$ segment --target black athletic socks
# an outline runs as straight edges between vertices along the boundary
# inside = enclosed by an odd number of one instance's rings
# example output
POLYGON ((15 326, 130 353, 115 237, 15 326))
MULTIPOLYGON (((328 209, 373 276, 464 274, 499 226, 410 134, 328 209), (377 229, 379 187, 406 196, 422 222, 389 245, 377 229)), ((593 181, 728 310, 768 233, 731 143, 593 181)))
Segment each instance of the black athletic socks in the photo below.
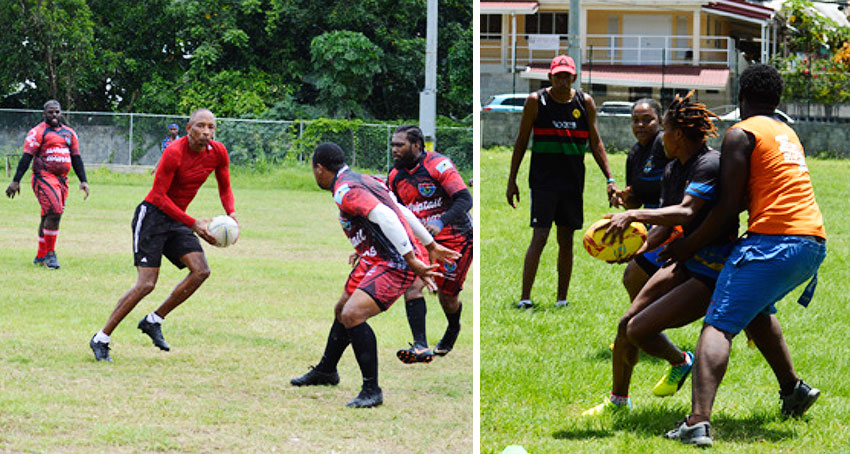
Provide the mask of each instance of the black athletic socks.
POLYGON ((354 353, 363 377, 363 388, 372 387, 378 388, 378 367, 377 344, 374 332, 368 324, 364 322, 347 330, 354 353))
POLYGON ((332 326, 330 330, 324 354, 316 369, 322 372, 335 372, 339 361, 347 346, 351 343, 348 332, 344 325, 335 318, 332 326))
POLYGON ((459 303, 458 310, 453 314, 445 314, 448 322, 448 329, 460 329, 460 318, 462 310, 462 303, 459 303))
POLYGON ((414 342, 414 346, 422 348, 427 348, 428 344, 426 334, 426 317, 427 309, 426 302, 424 297, 418 297, 405 302, 406 313, 413 337, 414 342))

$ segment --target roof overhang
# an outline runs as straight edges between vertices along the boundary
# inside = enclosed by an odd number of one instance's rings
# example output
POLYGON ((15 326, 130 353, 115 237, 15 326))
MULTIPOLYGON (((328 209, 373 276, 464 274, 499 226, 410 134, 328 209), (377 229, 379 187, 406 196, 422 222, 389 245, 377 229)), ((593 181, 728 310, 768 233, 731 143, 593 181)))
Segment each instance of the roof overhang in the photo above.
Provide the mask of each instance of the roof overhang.
POLYGON ((771 8, 755 4, 741 0, 721 0, 711 2, 702 7, 702 11, 707 13, 731 18, 747 22, 755 23, 763 25, 771 21, 775 15, 775 11, 771 8))
POLYGON ((536 13, 539 6, 537 2, 480 2, 479 6, 480 10, 480 14, 496 14, 519 15, 531 15, 536 13))
MULTIPOLYGON (((698 67, 690 66, 671 66, 665 67, 663 73, 660 66, 612 65, 595 65, 590 69, 582 66, 581 75, 583 85, 588 83, 630 87, 674 88, 708 90, 726 90, 729 80, 730 69, 726 68, 698 67)), ((548 67, 527 67, 521 74, 522 78, 534 80, 548 80, 548 67)))

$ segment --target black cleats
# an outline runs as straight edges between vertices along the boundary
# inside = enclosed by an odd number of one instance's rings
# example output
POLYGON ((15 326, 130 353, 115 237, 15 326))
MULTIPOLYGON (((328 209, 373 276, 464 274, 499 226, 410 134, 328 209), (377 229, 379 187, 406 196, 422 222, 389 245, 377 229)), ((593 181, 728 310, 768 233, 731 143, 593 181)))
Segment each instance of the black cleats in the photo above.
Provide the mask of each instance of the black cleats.
POLYGON ((796 385, 793 391, 788 396, 780 394, 780 398, 782 402, 781 412, 783 416, 798 417, 803 415, 819 397, 820 392, 817 388, 813 388, 801 380, 796 385))
POLYGON ((139 323, 138 327, 142 332, 150 336, 155 346, 164 351, 170 351, 170 347, 163 337, 161 330, 161 324, 148 322, 145 316, 139 323))
POLYGON ((310 365, 310 370, 302 376, 291 379, 290 383, 295 386, 306 386, 327 385, 336 386, 339 382, 339 376, 336 371, 328 373, 329 372, 323 372, 310 365))
POLYGON ((90 341, 90 346, 92 350, 97 361, 105 361, 110 363, 114 362, 110 356, 109 351, 110 350, 109 343, 99 342, 95 342, 94 335, 90 341))
POLYGON ((448 328, 447 329, 442 338, 434 348, 434 353, 438 356, 445 356, 452 350, 460 330, 460 326, 456 329, 448 328))
POLYGON ((383 403, 383 398, 381 389, 377 386, 372 387, 363 387, 357 397, 356 397, 345 406, 353 408, 370 408, 378 406, 383 403))
POLYGON ((397 351, 397 356, 399 360, 406 364, 420 363, 428 363, 433 360, 434 354, 427 346, 423 347, 412 345, 407 349, 402 349, 397 351))
POLYGON ((43 263, 47 268, 54 269, 59 269, 60 267, 57 256, 56 257, 55 251, 49 251, 45 257, 43 263))

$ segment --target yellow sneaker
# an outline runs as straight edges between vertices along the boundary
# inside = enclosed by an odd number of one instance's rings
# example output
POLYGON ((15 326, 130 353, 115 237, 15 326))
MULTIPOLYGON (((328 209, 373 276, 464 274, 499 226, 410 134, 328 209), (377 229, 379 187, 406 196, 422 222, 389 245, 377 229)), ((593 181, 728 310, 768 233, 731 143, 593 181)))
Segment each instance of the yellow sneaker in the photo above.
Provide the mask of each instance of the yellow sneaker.
POLYGON ((690 352, 685 352, 690 361, 689 364, 674 367, 670 364, 666 373, 655 386, 652 391, 655 396, 662 397, 674 395, 682 386, 692 369, 694 362, 694 355, 690 352))
POLYGON ((587 410, 582 412, 581 416, 598 416, 604 414, 610 414, 622 411, 631 411, 632 407, 631 401, 629 399, 626 404, 620 405, 614 404, 609 398, 605 398, 604 402, 587 410))

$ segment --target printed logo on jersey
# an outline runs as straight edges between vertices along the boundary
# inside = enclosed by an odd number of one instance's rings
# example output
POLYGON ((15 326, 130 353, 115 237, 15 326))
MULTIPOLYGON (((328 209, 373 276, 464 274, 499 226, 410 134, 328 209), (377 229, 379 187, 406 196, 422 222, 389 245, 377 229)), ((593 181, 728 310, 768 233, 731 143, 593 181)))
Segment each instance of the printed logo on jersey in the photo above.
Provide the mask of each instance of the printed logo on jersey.
POLYGON ((339 221, 343 229, 347 231, 351 229, 351 221, 340 216, 339 221))
POLYGON ((779 144, 779 151, 783 153, 784 161, 796 164, 801 172, 807 172, 808 168, 803 151, 800 146, 793 142, 792 143, 787 135, 779 135, 774 138, 779 144))
POLYGON ((436 185, 432 183, 419 183, 417 187, 420 194, 425 197, 431 197, 435 193, 436 189, 436 185))
POLYGON ((644 173, 649 173, 652 171, 653 165, 653 160, 654 156, 650 156, 646 163, 646 164, 643 170, 644 173))
POLYGON ((37 139, 37 133, 35 129, 31 130, 30 130, 25 140, 26 144, 32 147, 38 147, 41 145, 40 144, 37 139))
POLYGON ((446 159, 442 161, 435 167, 437 171, 441 174, 445 171, 453 167, 452 164, 449 159, 446 159))
POLYGON ((451 262, 447 263, 444 263, 443 266, 446 271, 446 272, 450 273, 454 272, 457 268, 457 266, 455 262, 451 262))
POLYGON ((552 123, 555 128, 562 129, 577 129, 577 124, 576 122, 568 121, 552 121, 552 123))
POLYGON ((573 117, 577 119, 580 118, 581 114, 580 110, 576 108, 572 112, 573 117))
POLYGON ((333 197, 335 201, 338 205, 342 205, 343 199, 345 195, 349 190, 350 192, 350 188, 348 184, 344 184, 338 188, 335 192, 333 197))

